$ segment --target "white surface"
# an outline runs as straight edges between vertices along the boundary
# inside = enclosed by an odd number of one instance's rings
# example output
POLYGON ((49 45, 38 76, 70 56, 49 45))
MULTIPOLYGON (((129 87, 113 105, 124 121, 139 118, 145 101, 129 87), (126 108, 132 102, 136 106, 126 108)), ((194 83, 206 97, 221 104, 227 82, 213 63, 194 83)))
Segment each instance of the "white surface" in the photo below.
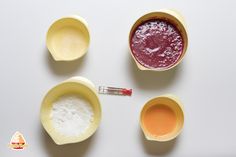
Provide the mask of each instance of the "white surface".
POLYGON ((0 86, 0 100, 1 104, 0 115, 0 156, 5 157, 9 156, 14 157, 28 156, 41 157, 73 157, 77 156, 84 157, 103 157, 107 156, 118 157, 124 156, 129 157, 170 156, 176 157, 201 156, 221 156, 230 157, 236 156, 236 113, 235 95, 236 83, 236 77, 235 73, 236 63, 235 43, 236 39, 236 1, 228 0, 191 1, 187 0, 166 1, 160 0, 121 0, 117 1, 105 0, 96 1, 88 0, 49 0, 32 1, 2 0, 0 4, 0 55, 1 59, 0 66, 1 77, 0 86), (103 117, 100 127, 94 136, 85 142, 73 145, 59 146, 55 145, 42 128, 39 118, 40 103, 44 95, 51 87, 68 78, 77 75, 83 76, 94 82, 96 86, 101 85, 109 85, 133 88, 134 92, 132 97, 100 96, 103 110, 103 117), (189 35, 189 47, 186 55, 181 65, 171 71, 161 73, 143 72, 137 70, 128 52, 128 33, 135 20, 145 13, 162 8, 174 8, 180 11, 186 19, 189 35), (179 96, 185 106, 185 124, 183 132, 176 141, 162 144, 147 142, 143 137, 138 124, 139 113, 144 103, 151 98, 166 93, 171 93, 179 96), (45 46, 45 35, 48 28, 55 19, 74 13, 78 13, 87 20, 90 27, 91 37, 91 43, 88 54, 81 60, 70 63, 59 63, 53 61, 45 46), (15 131, 19 131, 23 133, 29 145, 24 151, 14 151, 8 148, 8 144, 15 131))

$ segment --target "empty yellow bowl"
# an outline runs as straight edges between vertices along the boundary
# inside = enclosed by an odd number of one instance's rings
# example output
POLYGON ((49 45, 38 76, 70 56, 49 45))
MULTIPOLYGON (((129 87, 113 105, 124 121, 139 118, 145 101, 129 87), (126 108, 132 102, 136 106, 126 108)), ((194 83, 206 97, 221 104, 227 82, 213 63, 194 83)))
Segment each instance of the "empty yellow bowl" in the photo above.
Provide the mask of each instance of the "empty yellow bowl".
POLYGON ((164 95, 152 99, 147 102, 144 106, 141 112, 140 117, 140 124, 144 134, 147 140, 156 141, 162 142, 171 140, 178 136, 182 130, 184 123, 184 114, 183 109, 181 103, 178 99, 178 98, 172 95, 164 95))
POLYGON ((84 78, 80 77, 73 77, 59 84, 54 87, 47 93, 42 102, 40 114, 41 122, 44 128, 54 141, 56 144, 60 145, 64 144, 81 142, 81 141, 85 140, 95 133, 100 123, 101 117, 101 108, 100 103, 97 92, 93 84, 88 80, 84 78), (80 96, 82 96, 87 99, 90 103, 93 109, 94 114, 93 116, 93 120, 89 126, 85 131, 85 132, 77 136, 65 136, 60 133, 53 127, 52 120, 50 116, 52 109, 52 105, 54 101, 66 94, 77 94, 80 96))
POLYGON ((49 51, 53 57, 55 61, 70 61, 75 60, 81 57, 87 52, 90 40, 90 37, 87 22, 82 18, 76 15, 65 17, 64 17, 54 22, 50 27, 47 33, 46 43, 49 51))

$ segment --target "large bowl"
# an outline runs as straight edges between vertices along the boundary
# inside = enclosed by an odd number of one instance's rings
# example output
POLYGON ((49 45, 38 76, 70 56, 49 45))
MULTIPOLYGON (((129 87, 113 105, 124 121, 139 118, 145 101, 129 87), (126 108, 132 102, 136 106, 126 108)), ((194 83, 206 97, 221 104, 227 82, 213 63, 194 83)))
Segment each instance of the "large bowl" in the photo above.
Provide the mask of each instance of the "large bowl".
POLYGON ((93 133, 94 134, 98 127, 100 123, 101 117, 101 108, 100 103, 97 92, 93 84, 88 80, 84 78, 80 77, 73 77, 59 84, 54 87, 47 93, 42 102, 40 114, 41 122, 44 128, 54 141, 55 143, 59 145, 71 143, 75 143, 83 141, 90 137, 93 133), (51 117, 50 119, 50 115, 52 108, 52 103, 60 97, 66 94, 73 94, 71 93, 76 94, 82 96, 88 100, 92 106, 94 113, 94 119, 90 125, 88 129, 85 130, 85 133, 83 133, 77 136, 65 136, 61 134, 53 127, 51 117))
POLYGON ((186 25, 184 20, 181 14, 178 12, 174 10, 168 9, 164 9, 157 11, 148 13, 139 18, 133 25, 130 31, 129 36, 129 43, 130 53, 135 62, 137 66, 140 70, 162 71, 165 71, 173 68, 179 64, 182 60, 186 52, 188 44, 188 37, 186 29, 186 25), (134 32, 138 26, 144 22, 153 19, 161 19, 166 20, 170 22, 177 27, 177 28, 180 32, 183 39, 184 46, 183 49, 182 54, 178 60, 175 64, 169 67, 165 68, 148 68, 139 63, 132 53, 131 44, 131 39, 134 32))

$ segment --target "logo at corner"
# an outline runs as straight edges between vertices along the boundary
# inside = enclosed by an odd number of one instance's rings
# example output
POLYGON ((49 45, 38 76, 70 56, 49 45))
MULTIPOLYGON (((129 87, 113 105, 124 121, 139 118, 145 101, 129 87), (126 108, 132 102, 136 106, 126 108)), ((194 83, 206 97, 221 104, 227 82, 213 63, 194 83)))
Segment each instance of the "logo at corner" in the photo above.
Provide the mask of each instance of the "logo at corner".
POLYGON ((11 139, 10 143, 9 145, 11 149, 16 150, 22 150, 26 148, 27 146, 26 140, 25 139, 23 135, 23 134, 18 131, 16 132, 15 132, 11 139))

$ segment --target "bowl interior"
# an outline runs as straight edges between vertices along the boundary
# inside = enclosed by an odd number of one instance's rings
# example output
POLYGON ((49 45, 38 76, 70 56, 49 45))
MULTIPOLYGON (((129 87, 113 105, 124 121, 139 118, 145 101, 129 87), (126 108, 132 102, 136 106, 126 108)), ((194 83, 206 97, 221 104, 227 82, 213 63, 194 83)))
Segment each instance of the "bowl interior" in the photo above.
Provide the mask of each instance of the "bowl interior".
POLYGON ((45 129, 49 134, 55 142, 55 143, 60 144, 73 143, 82 141, 86 139, 92 135, 96 130, 100 122, 101 115, 101 111, 100 104, 97 94, 93 92, 90 88, 85 85, 81 83, 82 84, 75 82, 64 82, 51 89, 47 94, 44 99, 42 103, 40 117, 41 115, 41 121, 45 129), (66 94, 77 94, 83 97, 89 101, 92 106, 94 113, 94 119, 87 130, 82 134, 78 136, 74 137, 71 137, 65 136, 61 134, 53 127, 52 122, 50 118, 50 115, 52 107, 52 103, 56 100, 61 96, 65 95, 66 94))
POLYGON ((141 17, 135 22, 130 31, 129 36, 129 43, 130 51, 131 55, 135 61, 139 69, 144 70, 163 71, 168 70, 174 67, 179 64, 182 60, 186 52, 188 44, 188 38, 186 30, 184 25, 184 21, 181 20, 183 19, 176 18, 180 16, 179 15, 173 11, 167 12, 166 13, 164 9, 163 11, 153 12, 146 14, 141 17), (184 45, 182 54, 178 60, 175 64, 169 67, 165 68, 149 68, 145 67, 139 63, 132 53, 131 44, 131 39, 134 33, 138 26, 146 21, 151 20, 153 19, 162 19, 168 21, 177 27, 177 28, 180 32, 184 42, 184 45))
POLYGON ((175 138, 181 131, 183 127, 184 121, 184 114, 181 105, 175 100, 169 97, 162 96, 164 97, 158 97, 151 100, 146 103, 141 112, 140 119, 140 121, 141 127, 145 135, 148 140, 161 141, 168 141, 175 138), (144 116, 146 112, 150 107, 154 106, 157 105, 162 105, 166 106, 172 110, 175 114, 176 118, 176 125, 174 129, 170 132, 166 134, 161 136, 157 136, 150 133, 146 128, 144 122, 144 116))
POLYGON ((51 25, 48 31, 47 36, 47 46, 54 59, 57 60, 67 61, 74 60, 81 57, 87 52, 89 44, 90 37, 89 36, 89 32, 85 22, 84 21, 74 17, 66 17, 68 18, 63 18, 56 21, 51 25))

